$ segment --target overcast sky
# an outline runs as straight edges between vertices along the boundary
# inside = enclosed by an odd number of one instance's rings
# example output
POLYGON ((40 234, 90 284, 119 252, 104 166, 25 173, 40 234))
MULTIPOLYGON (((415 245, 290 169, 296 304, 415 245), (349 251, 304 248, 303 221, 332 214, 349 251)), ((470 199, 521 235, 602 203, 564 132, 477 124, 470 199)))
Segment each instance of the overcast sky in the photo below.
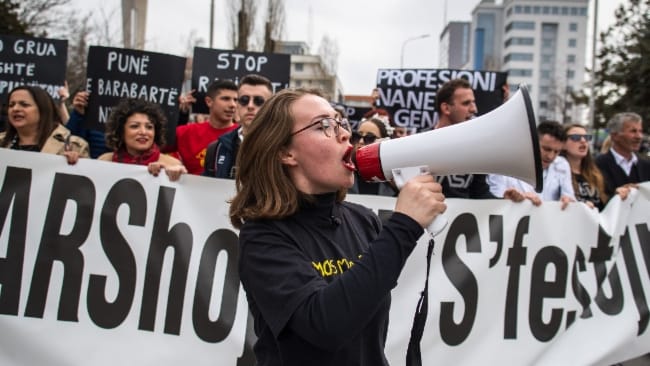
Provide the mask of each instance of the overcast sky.
MULTIPOLYGON (((336 40, 339 46, 338 72, 345 94, 355 94, 368 95, 375 84, 376 70, 380 68, 399 68, 403 44, 404 46, 404 68, 438 68, 438 43, 445 21, 471 21, 471 12, 480 0, 299 0, 285 0, 286 20, 285 41, 304 41, 310 44, 312 53, 317 53, 321 39, 325 34, 336 40), (404 43, 407 39, 428 33, 430 37, 404 43)), ((191 32, 205 40, 204 47, 208 47, 210 0, 149 0, 146 39, 146 50, 186 56, 187 41, 191 32)), ((85 11, 92 11, 97 16, 103 12, 115 22, 114 30, 118 35, 121 21, 121 0, 72 0, 77 7, 85 11)), ((214 48, 230 49, 227 39, 226 0, 215 0, 214 48)), ((625 0, 599 0, 599 29, 604 29, 614 20, 614 8, 625 0)), ((593 0, 588 3, 590 20, 593 13, 593 0)), ((591 41, 592 25, 588 25, 588 36, 591 41)))

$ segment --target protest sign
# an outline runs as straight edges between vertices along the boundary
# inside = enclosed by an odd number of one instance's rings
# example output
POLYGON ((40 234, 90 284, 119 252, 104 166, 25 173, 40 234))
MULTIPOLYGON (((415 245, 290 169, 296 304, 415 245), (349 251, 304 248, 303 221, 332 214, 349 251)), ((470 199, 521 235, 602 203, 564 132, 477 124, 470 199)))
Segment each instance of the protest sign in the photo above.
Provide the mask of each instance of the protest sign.
POLYGON ((208 113, 208 108, 205 102, 206 91, 210 83, 219 79, 228 79, 238 84, 240 78, 248 74, 257 74, 268 78, 272 84, 274 93, 288 86, 290 73, 290 55, 286 54, 263 53, 231 50, 224 50, 195 47, 194 52, 192 70, 192 79, 191 83, 194 95, 197 100, 191 110, 195 113, 208 113))
POLYGON ((463 78, 468 80, 474 92, 479 115, 484 114, 501 105, 504 101, 502 86, 506 83, 507 73, 499 72, 444 69, 379 69, 377 76, 377 86, 379 93, 378 103, 380 108, 384 108, 390 112, 397 127, 415 128, 419 131, 433 127, 437 121, 435 106, 435 100, 436 92, 441 85, 450 80, 458 78, 463 78))
POLYGON ((39 86, 48 92, 55 100, 59 100, 58 91, 64 85, 66 73, 67 51, 68 40, 63 40, 18 36, 0 35, 0 100, 3 104, 10 91, 17 86, 25 84, 39 86))
POLYGON ((173 144, 175 139, 175 129, 178 119, 179 108, 178 97, 180 96, 186 61, 184 57, 145 51, 117 48, 91 46, 88 53, 87 84, 86 88, 90 95, 85 121, 87 127, 103 130, 111 109, 115 105, 122 99, 127 98, 143 99, 159 105, 167 118, 167 144, 173 144))

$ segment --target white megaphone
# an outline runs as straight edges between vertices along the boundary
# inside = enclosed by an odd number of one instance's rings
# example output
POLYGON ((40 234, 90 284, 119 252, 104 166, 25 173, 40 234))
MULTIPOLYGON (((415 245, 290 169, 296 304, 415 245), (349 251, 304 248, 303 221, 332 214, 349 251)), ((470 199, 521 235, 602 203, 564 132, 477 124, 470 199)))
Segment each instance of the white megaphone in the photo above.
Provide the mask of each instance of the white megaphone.
MULTIPOLYGON (((522 85, 516 93, 503 105, 484 115, 465 122, 426 132, 364 146, 357 151, 356 164, 360 175, 364 180, 380 182, 393 179, 399 189, 407 181, 417 174, 430 173, 438 176, 460 174, 498 174, 518 178, 534 186, 537 193, 542 191, 542 170, 538 137, 533 109, 527 89, 522 85)), ((445 227, 446 221, 440 214, 428 228, 430 234, 435 235, 445 227)))

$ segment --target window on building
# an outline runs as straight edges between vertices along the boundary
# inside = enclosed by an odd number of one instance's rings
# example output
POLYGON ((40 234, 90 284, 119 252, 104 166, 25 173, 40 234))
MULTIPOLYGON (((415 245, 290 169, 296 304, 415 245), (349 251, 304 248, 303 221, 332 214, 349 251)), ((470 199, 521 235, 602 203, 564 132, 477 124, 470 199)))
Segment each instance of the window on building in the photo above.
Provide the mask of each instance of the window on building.
POLYGON ((518 14, 522 13, 523 9, 522 10, 522 6, 518 5, 516 5, 514 9, 515 13, 518 14))
POLYGON ((509 53, 511 54, 507 54, 504 58, 504 62, 515 61, 533 61, 533 54, 531 53, 509 53))
POLYGON ((558 6, 554 6, 552 7, 551 8, 551 13, 554 15, 559 15, 559 8, 558 6))
POLYGON ((543 78, 547 78, 547 79, 551 78, 551 71, 549 70, 541 70, 540 76, 543 78))
POLYGON ((573 32, 577 31, 578 29, 578 24, 573 22, 569 24, 569 30, 573 32))
POLYGON ((543 14, 550 14, 550 10, 551 11, 549 6, 543 6, 542 11, 543 14))
POLYGON ((567 7, 561 7, 561 14, 564 15, 569 15, 569 8, 567 7))
POLYGON ((568 69, 570 70, 567 70, 567 79, 572 80, 570 79, 574 79, 575 75, 575 72, 576 71, 568 69))
POLYGON ((539 105, 540 109, 547 109, 548 107, 548 103, 545 101, 540 101, 539 105))
POLYGON ((540 14, 541 12, 541 7, 539 6, 533 6, 533 14, 540 14))
POLYGON ((526 14, 530 14, 532 11, 531 6, 526 5, 525 7, 524 5, 524 13, 526 14))
POLYGON ((535 28, 535 22, 521 21, 513 21, 506 26, 506 32, 510 31, 511 29, 530 30, 534 30, 535 28))
POLYGON ((577 46, 577 40, 575 39, 569 39, 568 42, 568 46, 574 48, 577 46))
POLYGON ((581 8, 580 9, 580 14, 578 15, 583 16, 587 16, 587 8, 585 7, 581 8))
POLYGON ((532 76, 532 70, 530 69, 511 69, 508 71, 508 75, 515 77, 528 77, 532 76))
POLYGON ((530 37, 514 37, 506 40, 505 45, 507 47, 511 45, 533 45, 534 43, 534 38, 530 37))
POLYGON ((297 72, 303 71, 304 67, 304 64, 302 63, 295 63, 294 66, 294 71, 298 71, 297 72))
POLYGON ((540 88, 540 92, 541 94, 545 94, 549 93, 549 89, 550 90, 548 86, 543 86, 541 87, 540 88))
POLYGON ((570 54, 568 55, 567 56, 567 63, 575 63, 576 59, 576 56, 571 54, 570 54))
POLYGON ((300 80, 296 80, 295 82, 295 86, 297 87, 301 87, 302 85, 302 81, 300 80))
POLYGON ((579 11, 580 10, 576 7, 571 7, 571 15, 573 16, 577 16, 579 11))
POLYGON ((546 54, 542 55, 542 63, 553 63, 554 61, 554 55, 553 55, 546 54))

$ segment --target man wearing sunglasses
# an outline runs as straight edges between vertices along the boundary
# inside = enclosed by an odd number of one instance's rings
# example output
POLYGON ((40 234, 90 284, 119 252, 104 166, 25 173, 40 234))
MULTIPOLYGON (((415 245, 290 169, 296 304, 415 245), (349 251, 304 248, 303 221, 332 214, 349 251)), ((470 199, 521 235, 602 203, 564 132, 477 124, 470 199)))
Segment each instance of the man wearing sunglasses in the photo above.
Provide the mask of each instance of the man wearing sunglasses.
POLYGON ((203 175, 206 176, 219 178, 234 179, 236 166, 236 158, 239 146, 245 135, 252 121, 262 106, 273 94, 273 87, 271 81, 265 77, 254 74, 250 74, 241 78, 238 90, 237 107, 236 112, 239 118, 240 127, 232 131, 221 136, 217 139, 209 144, 207 148, 203 175))
POLYGON ((631 112, 625 112, 614 115, 608 122, 608 128, 612 142, 612 146, 607 153, 599 155, 596 159, 596 163, 604 177, 605 183, 605 192, 610 197, 616 194, 618 188, 628 188, 636 187, 639 182, 650 181, 650 161, 638 158, 636 154, 640 149, 643 137, 642 126, 642 119, 639 114, 631 112))

